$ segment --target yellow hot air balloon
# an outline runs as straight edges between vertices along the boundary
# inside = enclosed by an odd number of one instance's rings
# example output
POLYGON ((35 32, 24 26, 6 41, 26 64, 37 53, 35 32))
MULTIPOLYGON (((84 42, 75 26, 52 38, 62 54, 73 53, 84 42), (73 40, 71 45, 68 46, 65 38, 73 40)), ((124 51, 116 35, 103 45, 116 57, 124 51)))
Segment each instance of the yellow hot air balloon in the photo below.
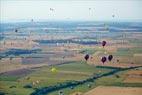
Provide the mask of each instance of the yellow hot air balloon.
POLYGON ((57 69, 54 67, 52 67, 51 70, 51 72, 57 72, 57 69))

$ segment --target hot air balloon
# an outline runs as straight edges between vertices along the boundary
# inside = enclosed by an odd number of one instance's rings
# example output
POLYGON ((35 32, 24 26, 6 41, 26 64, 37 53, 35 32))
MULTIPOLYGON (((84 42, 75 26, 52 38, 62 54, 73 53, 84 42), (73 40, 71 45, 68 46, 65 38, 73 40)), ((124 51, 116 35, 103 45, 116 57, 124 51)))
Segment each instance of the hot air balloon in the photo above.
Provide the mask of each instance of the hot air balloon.
POLYGON ((72 86, 69 88, 74 89, 74 87, 72 86))
POLYGON ((101 61, 103 62, 101 63, 105 63, 107 59, 106 57, 102 57, 101 61))
POLYGON ((89 58, 89 55, 87 53, 84 58, 85 58, 86 62, 89 58))
POLYGON ((32 22, 35 20, 31 19, 31 23, 32 22))
POLYGON ((50 8, 50 11, 54 11, 54 9, 52 8, 50 8))
POLYGON ((119 59, 117 59, 117 62, 119 62, 119 59))
POLYGON ((64 95, 63 91, 59 91, 59 95, 64 95))
POLYGON ((57 72, 57 69, 54 67, 52 67, 51 70, 51 72, 57 72))
POLYGON ((115 16, 113 13, 112 17, 114 18, 115 16))
POLYGON ((110 62, 113 58, 113 56, 111 55, 110 56, 109 54, 108 59, 110 62))
POLYGON ((117 77, 115 78, 120 78, 120 76, 118 75, 114 75, 117 77))
POLYGON ((106 45, 106 41, 102 41, 102 46, 104 47, 106 45))
POLYGON ((18 31, 16 28, 15 30, 16 34, 18 31))
POLYGON ((91 84, 86 85, 89 87, 87 88, 91 88, 91 84))

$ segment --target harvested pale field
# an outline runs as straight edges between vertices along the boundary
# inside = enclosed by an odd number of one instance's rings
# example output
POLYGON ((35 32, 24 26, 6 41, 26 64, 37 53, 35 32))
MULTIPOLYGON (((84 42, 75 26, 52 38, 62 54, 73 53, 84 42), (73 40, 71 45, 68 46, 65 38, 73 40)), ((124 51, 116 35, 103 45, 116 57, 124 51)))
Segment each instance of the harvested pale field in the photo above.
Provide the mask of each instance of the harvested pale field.
POLYGON ((79 61, 83 59, 84 59, 84 55, 82 54, 77 54, 75 55, 69 56, 65 56, 64 58, 61 56, 57 58, 56 57, 50 58, 50 60, 59 61, 60 63, 60 61, 64 62, 73 61, 79 61))
POLYGON ((1 45, 2 46, 1 49, 4 50, 11 48, 25 49, 32 49, 34 45, 38 45, 38 43, 32 41, 32 39, 29 39, 25 40, 8 40, 1 42, 0 46, 1 45))
POLYGON ((128 76, 124 81, 124 83, 142 83, 142 77, 139 78, 137 77, 134 78, 134 77, 129 78, 128 76))
POLYGON ((104 49, 108 52, 111 53, 113 53, 117 51, 117 47, 115 46, 108 46, 104 49))
POLYGON ((134 87, 112 87, 100 86, 96 88, 95 88, 92 90, 84 94, 85 95, 141 95, 142 93, 142 88, 134 87))
POLYGON ((142 58, 142 54, 134 54, 133 57, 135 62, 141 64, 142 63, 141 58, 142 58))
POLYGON ((4 63, 0 64, 0 73, 10 72, 13 71, 18 70, 27 69, 39 67, 43 66, 47 65, 46 66, 49 64, 32 64, 24 65, 20 64, 16 63, 18 64, 13 64, 9 63, 7 64, 4 63))
POLYGON ((129 59, 129 58, 123 58, 123 57, 117 59, 119 59, 119 62, 117 62, 117 60, 116 60, 117 58, 114 58, 114 60, 111 61, 111 62, 107 61, 104 64, 101 62, 101 58, 102 56, 93 56, 93 58, 89 59, 89 61, 87 63, 91 65, 95 65, 95 66, 111 66, 111 67, 121 67, 121 68, 134 67, 134 66, 142 66, 142 64, 135 64, 135 63, 133 63, 133 61, 132 61, 133 59, 129 59), (128 62, 129 61, 129 62, 128 62), (133 64, 132 63, 133 63, 133 64))
POLYGON ((126 77, 124 81, 122 82, 127 83, 142 83, 142 70, 132 70, 134 71, 130 71, 125 74, 125 78, 126 77))
POLYGON ((79 92, 75 92, 72 94, 69 95, 83 95, 83 93, 79 92))

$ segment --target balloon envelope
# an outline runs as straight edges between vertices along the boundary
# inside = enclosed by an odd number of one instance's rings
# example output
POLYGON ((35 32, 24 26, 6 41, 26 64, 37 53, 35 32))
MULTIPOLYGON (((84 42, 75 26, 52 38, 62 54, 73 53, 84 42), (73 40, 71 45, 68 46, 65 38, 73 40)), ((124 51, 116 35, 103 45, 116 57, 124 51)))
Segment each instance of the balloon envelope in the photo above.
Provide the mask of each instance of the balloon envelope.
POLYGON ((84 58, 85 58, 86 62, 89 58, 89 55, 87 53, 84 58))
POLYGON ((115 16, 113 13, 112 17, 114 18, 115 16))
POLYGON ((113 58, 113 56, 111 55, 110 56, 109 54, 108 59, 110 62, 113 58))
POLYGON ((52 67, 51 70, 51 72, 56 72, 58 70, 56 68, 52 67))
POLYGON ((107 58, 106 57, 102 57, 101 61, 104 63, 105 61, 106 63, 107 58))
POLYGON ((102 41, 102 46, 104 47, 106 45, 106 41, 102 41))
POLYGON ((16 30, 15 28, 15 32, 18 32, 17 28, 16 30))

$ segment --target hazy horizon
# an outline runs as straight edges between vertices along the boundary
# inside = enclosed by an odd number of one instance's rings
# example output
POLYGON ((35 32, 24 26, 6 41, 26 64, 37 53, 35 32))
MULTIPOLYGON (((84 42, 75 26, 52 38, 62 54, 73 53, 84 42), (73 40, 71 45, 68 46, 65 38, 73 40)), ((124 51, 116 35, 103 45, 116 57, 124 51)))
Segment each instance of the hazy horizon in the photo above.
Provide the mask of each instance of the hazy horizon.
POLYGON ((137 21, 142 21, 142 13, 140 12, 142 9, 142 1, 140 0, 122 0, 118 1, 108 0, 93 0, 95 1, 89 0, 80 0, 74 1, 75 0, 68 1, 62 0, 56 1, 58 0, 52 0, 54 1, 49 0, 45 1, 46 0, 35 0, 37 1, 31 0, 28 1, 24 0, 0 0, 1 10, 0 21, 3 22, 10 22, 29 21, 32 19, 34 19, 36 21, 137 21), (113 16, 114 14, 114 18, 113 16))

